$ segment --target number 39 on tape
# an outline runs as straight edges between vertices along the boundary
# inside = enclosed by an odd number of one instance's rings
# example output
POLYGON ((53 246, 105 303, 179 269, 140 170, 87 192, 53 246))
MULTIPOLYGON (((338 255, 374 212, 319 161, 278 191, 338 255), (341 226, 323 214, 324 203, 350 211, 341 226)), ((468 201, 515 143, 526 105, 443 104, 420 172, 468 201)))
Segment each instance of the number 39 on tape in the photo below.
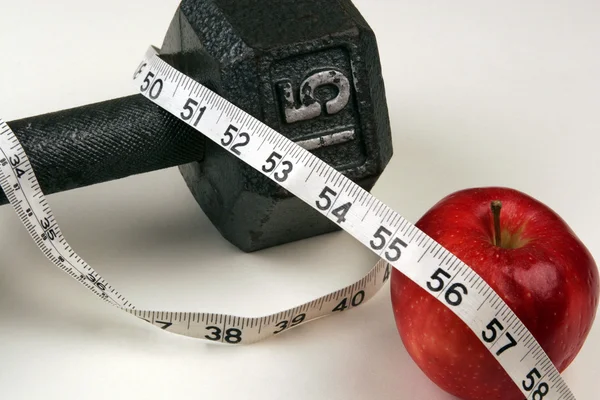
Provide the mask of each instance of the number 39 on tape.
POLYGON ((26 154, 8 125, 0 120, 0 184, 24 225, 41 251, 55 264, 105 301, 166 331, 205 340, 229 344, 247 344, 272 336, 321 317, 358 306, 372 297, 390 277, 391 268, 395 268, 433 295, 467 324, 498 361, 527 399, 572 400, 574 396, 536 340, 501 298, 469 267, 403 217, 314 155, 163 61, 154 47, 150 47, 133 75, 134 84, 143 95, 207 137, 230 153, 288 190, 337 224, 380 258, 374 267, 360 280, 344 288, 288 310, 262 317, 243 317, 211 313, 191 313, 138 310, 74 252, 64 238, 42 193, 26 154))

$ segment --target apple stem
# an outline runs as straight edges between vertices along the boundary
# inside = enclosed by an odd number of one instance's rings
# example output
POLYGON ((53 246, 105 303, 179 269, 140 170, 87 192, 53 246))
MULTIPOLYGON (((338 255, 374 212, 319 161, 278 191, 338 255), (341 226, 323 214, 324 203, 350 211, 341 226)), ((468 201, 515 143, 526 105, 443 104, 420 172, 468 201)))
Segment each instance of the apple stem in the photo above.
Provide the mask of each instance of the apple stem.
POLYGON ((495 236, 494 241, 496 246, 500 247, 501 240, 500 217, 500 212, 502 207, 502 203, 498 200, 491 201, 491 208, 493 215, 494 228, 495 236))

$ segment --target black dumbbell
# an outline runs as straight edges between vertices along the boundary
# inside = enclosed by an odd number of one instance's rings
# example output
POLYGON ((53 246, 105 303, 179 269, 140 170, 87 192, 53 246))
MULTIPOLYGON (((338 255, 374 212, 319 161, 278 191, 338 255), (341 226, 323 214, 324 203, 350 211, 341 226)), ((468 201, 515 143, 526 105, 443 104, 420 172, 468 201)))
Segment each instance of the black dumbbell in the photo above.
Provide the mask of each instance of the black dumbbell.
MULTIPOLYGON (((392 156, 390 127, 375 35, 350 0, 183 0, 176 12, 160 50, 161 57, 175 67, 318 156, 367 190, 371 189, 392 156)), ((224 237, 239 248, 248 252, 333 231, 339 228, 302 201, 271 181, 138 93, 132 96, 15 121, 8 123, 24 146, 45 195, 164 168, 177 166, 200 206, 224 237)), ((3 194, 0 203, 8 203, 3 194)))

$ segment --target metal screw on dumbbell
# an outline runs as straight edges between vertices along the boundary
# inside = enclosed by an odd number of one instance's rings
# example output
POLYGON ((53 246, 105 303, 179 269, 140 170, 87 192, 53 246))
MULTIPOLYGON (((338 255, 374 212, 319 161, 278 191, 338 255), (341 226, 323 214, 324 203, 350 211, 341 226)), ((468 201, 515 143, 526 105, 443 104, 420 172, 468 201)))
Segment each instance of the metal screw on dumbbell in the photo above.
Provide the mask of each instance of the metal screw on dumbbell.
MULTIPOLYGON (((160 50, 161 56, 174 67, 213 90, 237 106, 310 151, 369 191, 392 156, 391 133, 375 35, 350 0, 329 1, 315 0, 183 0, 175 14, 160 50)), ((309 206, 199 134, 190 127, 138 94, 123 98, 10 122, 11 127, 27 152, 44 194, 49 194, 170 167, 177 166, 199 205, 224 237, 243 251, 253 251, 337 230, 337 226, 309 206)), ((191 104, 184 117, 195 118, 203 111, 191 104)), ((0 203, 8 203, 2 193, 0 203)))

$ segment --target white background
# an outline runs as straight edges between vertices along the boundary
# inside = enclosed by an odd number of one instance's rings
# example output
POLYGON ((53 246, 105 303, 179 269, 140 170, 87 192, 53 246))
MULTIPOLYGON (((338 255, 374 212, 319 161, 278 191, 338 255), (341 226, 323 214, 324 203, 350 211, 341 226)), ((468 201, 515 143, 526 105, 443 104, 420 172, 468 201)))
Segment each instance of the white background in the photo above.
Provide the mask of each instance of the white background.
MULTIPOLYGON (((596 1, 460 1, 356 0, 356 4, 378 36, 396 153, 373 193, 413 222, 442 196, 470 186, 506 185, 527 192, 557 210, 600 261, 600 187, 598 183, 600 132, 600 3, 596 1)), ((421 374, 404 349, 395 328, 387 285, 375 298, 357 309, 311 323, 269 340, 247 347, 226 347, 168 334, 102 303, 45 259, 35 246, 9 205, 0 208, 0 384, 3 399, 161 399, 166 398, 259 399, 451 399, 421 374)), ((375 258, 343 232, 294 243, 247 255, 225 242, 199 209, 175 168, 50 196, 48 198, 65 236, 75 250, 139 308, 223 312, 256 317, 301 303, 355 281, 373 265, 375 258)), ((9 120, 135 93, 129 78, 149 44, 160 46, 178 0, 33 1, 0 1, 0 117, 9 120)), ((596 323, 580 355, 563 375, 578 399, 598 399, 600 324, 596 323)))

